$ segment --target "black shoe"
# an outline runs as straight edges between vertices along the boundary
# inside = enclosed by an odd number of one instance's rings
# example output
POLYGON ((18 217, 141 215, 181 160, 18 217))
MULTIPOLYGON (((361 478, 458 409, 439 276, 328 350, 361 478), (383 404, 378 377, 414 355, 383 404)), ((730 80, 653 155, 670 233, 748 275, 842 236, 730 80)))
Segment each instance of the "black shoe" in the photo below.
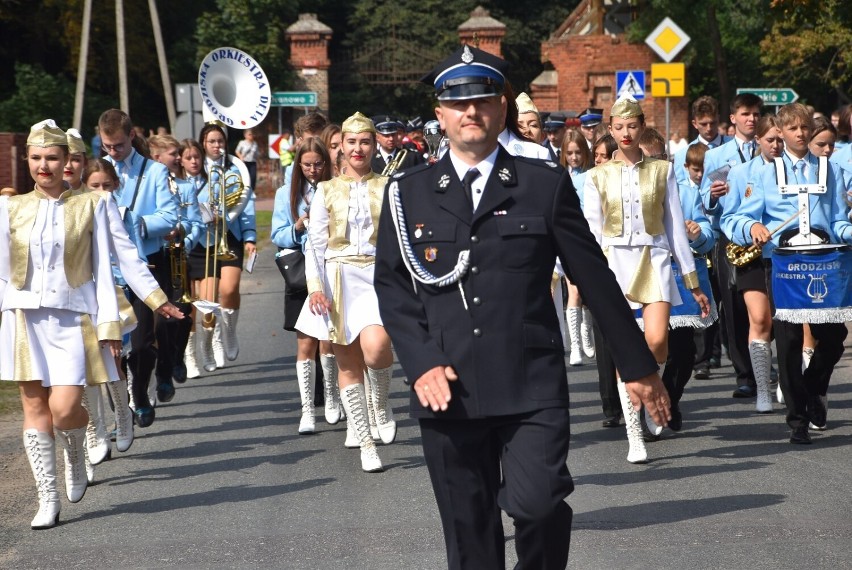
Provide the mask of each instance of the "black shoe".
POLYGON ((680 410, 678 405, 673 404, 671 408, 671 418, 669 421, 668 426, 672 431, 677 432, 681 431, 682 427, 682 414, 680 410))
POLYGON ((827 410, 822 399, 818 396, 811 396, 808 401, 808 409, 811 417, 810 421, 816 429, 824 429, 827 423, 827 410))
POLYGON ((134 417, 136 425, 141 428, 146 428, 153 424, 155 419, 155 409, 152 407, 146 407, 144 408, 137 408, 134 413, 134 417))
POLYGON ((175 389, 173 385, 169 382, 162 382, 158 384, 156 392, 158 401, 162 403, 166 403, 171 401, 175 395, 175 389))
POLYGON ((756 392, 755 388, 745 385, 738 387, 733 393, 733 398, 752 398, 756 396, 756 392))
POLYGON ((720 368, 721 366, 721 359, 718 357, 711 357, 708 362, 710 368, 720 368))
POLYGON ((702 366, 694 370, 694 379, 702 380, 705 379, 709 379, 710 373, 708 366, 702 366))
POLYGON ((655 442, 660 440, 662 436, 653 434, 648 428, 646 422, 645 416, 647 412, 643 406, 640 412, 640 421, 642 432, 643 440, 646 442, 655 442))
POLYGON ((187 372, 186 365, 182 359, 180 362, 174 365, 172 373, 172 378, 174 382, 181 384, 185 383, 187 379, 187 372))
POLYGON ((619 413, 615 415, 610 417, 606 417, 601 423, 602 427, 610 428, 614 428, 619 426, 621 422, 622 415, 623 414, 619 413))
POLYGON ((790 443, 795 444, 811 444, 812 442, 811 438, 809 435, 807 426, 800 426, 792 429, 790 439, 790 443))

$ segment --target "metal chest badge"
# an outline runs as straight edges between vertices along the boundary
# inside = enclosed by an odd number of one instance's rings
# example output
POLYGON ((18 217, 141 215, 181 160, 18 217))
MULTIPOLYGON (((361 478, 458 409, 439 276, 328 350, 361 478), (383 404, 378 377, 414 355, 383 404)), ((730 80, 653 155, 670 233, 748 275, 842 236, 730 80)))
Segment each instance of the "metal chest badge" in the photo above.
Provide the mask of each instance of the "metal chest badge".
POLYGON ((424 224, 415 224, 416 230, 415 228, 414 237, 418 239, 422 237, 424 224))
POLYGON ((432 262, 436 261, 438 252, 437 248, 433 247, 426 247, 424 253, 425 261, 432 262))

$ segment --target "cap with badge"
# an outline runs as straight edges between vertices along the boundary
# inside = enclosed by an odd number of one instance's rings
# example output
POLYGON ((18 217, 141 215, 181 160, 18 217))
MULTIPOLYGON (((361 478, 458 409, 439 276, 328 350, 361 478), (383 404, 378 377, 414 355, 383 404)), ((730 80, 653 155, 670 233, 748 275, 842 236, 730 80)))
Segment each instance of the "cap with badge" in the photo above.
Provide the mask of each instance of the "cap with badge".
POLYGON ((86 154, 86 147, 82 137, 78 130, 70 127, 66 132, 68 145, 70 154, 86 154))
POLYGON ((409 133, 415 131, 422 131, 424 127, 424 124, 420 116, 414 118, 407 121, 405 127, 405 131, 409 133))
POLYGON ((603 119, 603 109, 589 107, 580 114, 579 119, 581 126, 586 127, 593 127, 599 125, 603 119))
POLYGON ((566 127, 567 114, 560 112, 552 112, 544 121, 543 129, 546 131, 555 131, 566 127))
POLYGON ((502 95, 506 80, 505 75, 509 67, 506 61, 494 55, 474 47, 464 45, 424 76, 420 81, 434 86, 437 99, 441 101, 474 99, 502 95))
POLYGON ((624 94, 614 103, 610 114, 612 118, 619 117, 617 118, 628 119, 638 117, 643 115, 643 111, 638 101, 629 94, 624 94))
POLYGON ((387 115, 373 116, 372 119, 377 133, 388 135, 396 133, 400 130, 404 130, 405 126, 402 122, 394 117, 387 115))
POLYGON ((68 146, 67 133, 58 127, 54 120, 47 119, 32 126, 26 142, 27 146, 31 146, 43 148, 54 146, 68 146))

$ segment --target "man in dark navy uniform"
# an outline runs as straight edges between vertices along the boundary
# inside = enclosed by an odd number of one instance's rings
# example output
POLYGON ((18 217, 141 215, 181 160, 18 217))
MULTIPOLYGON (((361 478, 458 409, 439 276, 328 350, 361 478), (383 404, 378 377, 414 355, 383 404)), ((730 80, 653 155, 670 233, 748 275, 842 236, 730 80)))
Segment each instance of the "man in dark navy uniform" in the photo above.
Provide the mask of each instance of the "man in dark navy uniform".
POLYGON ((402 170, 423 163, 423 158, 420 153, 404 147, 402 141, 406 126, 399 120, 391 116, 383 115, 372 118, 376 131, 377 148, 371 162, 373 172, 383 173, 387 165, 397 157, 398 153, 406 152, 397 168, 387 173, 392 175, 393 171, 402 170))
POLYGON ((547 138, 542 144, 547 148, 553 162, 559 164, 561 156, 561 147, 567 132, 567 127, 566 123, 567 117, 565 113, 557 112, 552 112, 544 121, 543 129, 547 138))
POLYGON ((573 512, 564 500, 574 487, 566 463, 569 444, 569 398, 561 336, 549 288, 557 253, 572 283, 576 283, 606 337, 612 339, 613 357, 635 405, 643 402, 656 421, 667 424, 669 403, 653 358, 611 271, 583 216, 569 175, 553 162, 510 156, 498 143, 498 135, 505 128, 507 101, 503 94, 505 61, 465 45, 423 79, 435 87, 439 104, 435 114, 450 140, 450 150, 436 163, 398 172, 389 180, 378 231, 375 282, 382 317, 411 386, 411 412, 421 425, 423 451, 442 520, 449 568, 497 569, 506 566, 501 509, 514 519, 518 568, 564 568, 567 562, 573 512))

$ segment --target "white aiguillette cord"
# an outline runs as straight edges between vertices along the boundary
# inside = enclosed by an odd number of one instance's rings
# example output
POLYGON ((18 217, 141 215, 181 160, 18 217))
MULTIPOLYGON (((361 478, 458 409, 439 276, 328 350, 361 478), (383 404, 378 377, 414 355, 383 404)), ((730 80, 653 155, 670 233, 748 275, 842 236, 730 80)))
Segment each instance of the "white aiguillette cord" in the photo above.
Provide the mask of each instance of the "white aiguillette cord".
POLYGON ((435 276, 424 268, 414 253, 411 245, 405 220, 405 216, 400 200, 398 183, 393 181, 389 190, 388 195, 391 214, 395 227, 402 258, 408 271, 412 277, 412 281, 415 291, 417 290, 416 282, 441 287, 457 283, 461 294, 465 310, 469 310, 466 298, 460 279, 466 274, 470 263, 469 256, 469 250, 462 250, 459 254, 457 262, 453 269, 443 276, 435 276))

